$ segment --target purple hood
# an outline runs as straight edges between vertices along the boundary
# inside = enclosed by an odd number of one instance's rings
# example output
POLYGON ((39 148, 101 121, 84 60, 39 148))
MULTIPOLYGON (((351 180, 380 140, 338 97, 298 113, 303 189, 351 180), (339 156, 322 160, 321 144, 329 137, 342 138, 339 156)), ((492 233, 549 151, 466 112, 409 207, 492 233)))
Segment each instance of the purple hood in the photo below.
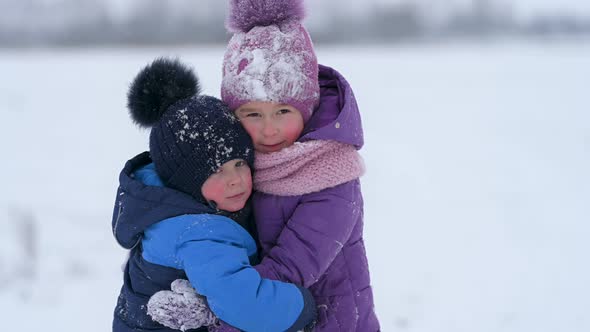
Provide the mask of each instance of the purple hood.
POLYGON ((357 103, 351 88, 349 84, 343 76, 335 70, 327 66, 319 65, 320 103, 318 107, 310 119, 307 123, 302 136, 299 140, 301 142, 312 140, 333 140, 344 143, 354 145, 358 150, 362 147, 364 143, 363 133, 361 119, 357 103))
MULTIPOLYGON (((256 192, 252 198, 261 249, 262 262, 255 267, 262 277, 290 282, 310 289, 318 307, 318 318, 314 331, 319 332, 375 332, 379 331, 379 323, 374 310, 374 304, 368 265, 363 238, 363 201, 359 179, 300 196, 279 196, 256 192)), ((308 122, 299 141, 322 140, 332 140, 352 145, 359 149, 363 146, 363 134, 359 110, 350 86, 340 74, 331 68, 320 66, 319 82, 321 91, 320 104, 308 122)), ((340 165, 327 164, 316 171, 324 172, 340 165)), ((313 174, 312 179, 319 179, 321 174, 313 174)))

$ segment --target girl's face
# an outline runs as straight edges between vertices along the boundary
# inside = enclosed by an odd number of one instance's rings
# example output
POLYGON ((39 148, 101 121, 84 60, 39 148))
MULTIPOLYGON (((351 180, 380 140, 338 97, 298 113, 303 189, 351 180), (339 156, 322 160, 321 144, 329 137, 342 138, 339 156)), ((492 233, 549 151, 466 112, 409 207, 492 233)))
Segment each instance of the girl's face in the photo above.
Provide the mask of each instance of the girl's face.
POLYGON ((270 102, 250 102, 243 105, 235 111, 243 126, 253 140, 255 150, 262 153, 268 153, 278 151, 293 144, 299 137, 304 127, 303 117, 297 109, 291 106, 270 102))
POLYGON ((214 201, 218 209, 230 212, 236 212, 244 207, 252 191, 252 181, 250 168, 244 160, 240 159, 235 159, 225 163, 213 174, 205 181, 200 191, 207 201, 214 201))

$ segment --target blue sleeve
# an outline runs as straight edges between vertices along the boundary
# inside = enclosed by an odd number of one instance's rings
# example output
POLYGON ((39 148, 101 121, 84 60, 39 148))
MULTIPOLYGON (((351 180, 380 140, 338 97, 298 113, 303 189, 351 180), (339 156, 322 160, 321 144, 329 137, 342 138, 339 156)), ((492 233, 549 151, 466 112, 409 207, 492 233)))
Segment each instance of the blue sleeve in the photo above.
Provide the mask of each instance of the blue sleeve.
POLYGON ((152 225, 145 230, 142 239, 142 254, 143 258, 152 263, 174 268, 179 269, 185 269, 178 256, 178 249, 183 243, 191 240, 191 236, 198 238, 209 239, 221 241, 227 245, 238 247, 244 249, 248 257, 256 255, 257 247, 252 237, 243 228, 227 217, 217 215, 203 214, 194 215, 190 214, 169 218, 152 225))
MULTIPOLYGON (((206 297, 211 310, 222 320, 233 326, 246 331, 293 331, 300 330, 315 318, 315 304, 309 292, 292 284, 261 278, 259 274, 249 263, 248 257, 255 253, 256 247, 254 240, 243 228, 230 219, 214 215, 188 215, 173 218, 159 223, 158 233, 162 234, 167 232, 174 235, 161 238, 163 243, 164 238, 173 239, 174 245, 167 245, 173 249, 173 261, 168 253, 168 249, 158 252, 152 250, 151 254, 158 253, 159 259, 168 260, 167 264, 185 270, 189 280, 198 293, 206 297)), ((149 255, 146 259, 155 263, 154 258, 149 255)))

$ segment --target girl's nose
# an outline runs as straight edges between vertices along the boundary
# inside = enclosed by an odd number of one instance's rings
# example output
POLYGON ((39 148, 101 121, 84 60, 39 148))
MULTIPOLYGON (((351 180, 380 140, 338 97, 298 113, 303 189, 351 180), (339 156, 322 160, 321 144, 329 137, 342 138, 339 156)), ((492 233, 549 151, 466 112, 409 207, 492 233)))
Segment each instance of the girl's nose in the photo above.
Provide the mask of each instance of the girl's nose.
POLYGON ((266 121, 262 130, 262 134, 266 137, 269 137, 275 135, 278 131, 277 127, 271 122, 270 121, 266 121))

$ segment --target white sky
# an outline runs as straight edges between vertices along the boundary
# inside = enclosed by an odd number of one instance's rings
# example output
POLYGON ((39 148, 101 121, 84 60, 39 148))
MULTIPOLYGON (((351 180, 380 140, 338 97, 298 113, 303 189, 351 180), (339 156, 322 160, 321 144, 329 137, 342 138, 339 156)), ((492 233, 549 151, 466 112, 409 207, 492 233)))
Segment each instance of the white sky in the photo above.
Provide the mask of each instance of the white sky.
MULTIPOLYGON (((590 16, 590 0, 491 0, 492 2, 505 3, 512 7, 516 16, 525 18, 540 13, 553 13, 560 12, 590 16)), ((403 2, 419 2, 427 6, 431 6, 434 8, 449 8, 471 3, 474 0, 366 0, 362 1, 354 0, 304 0, 309 4, 308 7, 315 7, 323 5, 316 2, 324 2, 324 5, 331 6, 330 2, 335 2, 340 5, 344 5, 350 8, 352 12, 362 12, 362 10, 368 8, 368 3, 374 3, 387 4, 403 2)), ((112 4, 112 7, 115 12, 125 12, 132 1, 108 0, 103 0, 112 4)), ((58 2, 63 0, 41 0, 45 2, 58 2)), ((221 1, 230 1, 228 0, 218 0, 221 1)))
MULTIPOLYGON (((540 11, 548 11, 563 10, 575 12, 582 11, 586 13, 590 13, 590 0, 512 0, 495 0, 498 2, 508 3, 521 13, 532 13, 540 11)), ((450 5, 457 4, 463 4, 471 2, 473 0, 366 0, 362 1, 354 0, 341 0, 338 2, 351 2, 347 5, 358 7, 366 7, 368 2, 381 3, 386 4, 407 1, 415 1, 427 4, 429 3, 436 4, 448 2, 450 5)), ((107 0, 115 6, 121 8, 127 7, 126 3, 118 0, 107 0)), ((313 1, 323 1, 321 0, 307 0, 308 2, 313 1)))
MULTIPOLYGON (((565 11, 571 13, 582 13, 590 16, 590 0, 495 0, 496 2, 509 4, 515 10, 516 14, 526 17, 536 13, 545 12, 565 11)), ((408 1, 419 2, 425 4, 431 4, 440 7, 447 3, 451 6, 456 5, 469 4, 474 0, 365 0, 358 5, 361 6, 367 2, 372 2, 386 4, 408 1)), ((354 0, 353 0, 353 2, 359 2, 354 0)))
POLYGON ((512 5, 518 13, 524 16, 529 16, 535 13, 542 12, 549 12, 564 11, 570 13, 578 13, 586 16, 590 15, 590 0, 517 0, 512 2, 512 5))

